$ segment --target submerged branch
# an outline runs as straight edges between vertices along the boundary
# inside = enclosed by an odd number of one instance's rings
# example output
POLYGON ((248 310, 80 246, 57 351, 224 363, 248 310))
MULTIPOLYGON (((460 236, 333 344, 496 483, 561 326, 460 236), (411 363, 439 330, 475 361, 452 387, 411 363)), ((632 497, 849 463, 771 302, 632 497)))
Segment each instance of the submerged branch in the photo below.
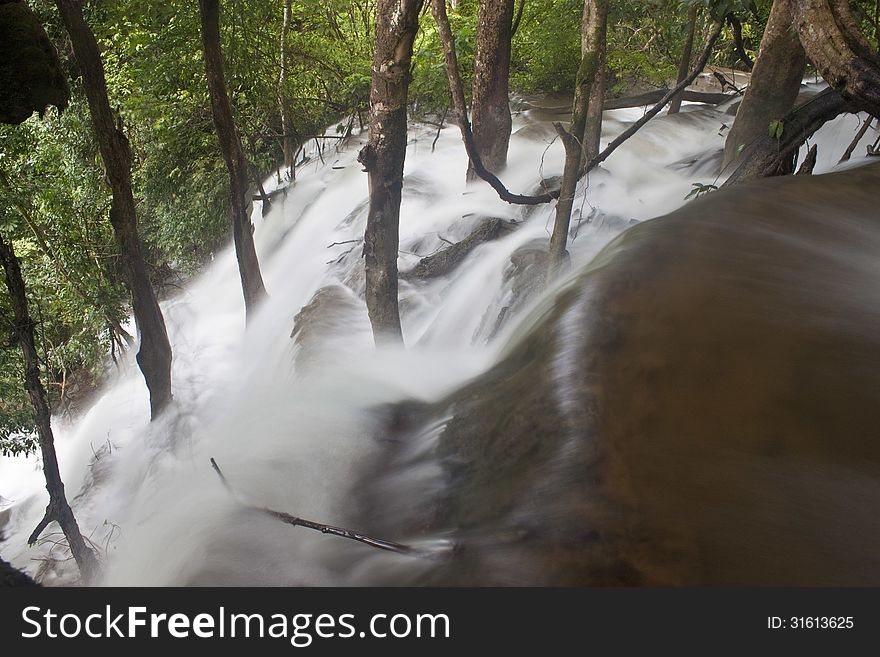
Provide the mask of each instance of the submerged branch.
MULTIPOLYGON (((437 558, 443 554, 433 551, 425 551, 406 545, 373 537, 341 527, 320 523, 302 518, 283 512, 264 507, 243 503, 244 508, 258 512, 290 525, 302 527, 360 542, 375 548, 396 553, 423 558, 437 558)), ((214 458, 210 458, 211 465, 223 485, 231 494, 236 495, 234 490, 219 467, 214 458)))

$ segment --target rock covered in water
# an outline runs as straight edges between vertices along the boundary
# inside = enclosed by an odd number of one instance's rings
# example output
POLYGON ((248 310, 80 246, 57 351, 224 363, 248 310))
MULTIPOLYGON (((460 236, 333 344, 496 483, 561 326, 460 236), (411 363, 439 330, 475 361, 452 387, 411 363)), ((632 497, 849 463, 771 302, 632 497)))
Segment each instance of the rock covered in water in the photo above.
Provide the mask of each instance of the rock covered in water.
MULTIPOLYGON (((775 179, 712 194, 666 217, 637 225, 613 243, 550 304, 536 311, 542 318, 501 363, 444 401, 410 419, 413 434, 444 421, 434 452, 444 470, 444 487, 422 503, 427 535, 448 536, 459 545, 454 558, 432 570, 423 581, 431 584, 652 585, 863 585, 880 583, 880 556, 874 548, 880 536, 880 440, 880 270, 876 265, 880 244, 874 190, 880 182, 880 165, 820 177, 775 179)), ((386 535, 395 535, 393 518, 379 523, 386 535)))

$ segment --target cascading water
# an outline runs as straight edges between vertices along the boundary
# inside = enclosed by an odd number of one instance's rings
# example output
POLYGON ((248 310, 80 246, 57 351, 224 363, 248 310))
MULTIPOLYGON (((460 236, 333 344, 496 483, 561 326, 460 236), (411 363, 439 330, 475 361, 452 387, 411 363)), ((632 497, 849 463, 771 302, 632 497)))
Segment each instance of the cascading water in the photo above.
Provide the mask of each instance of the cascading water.
MULTIPOLYGON (((364 303, 361 245, 366 215, 367 181, 355 159, 361 140, 356 136, 340 150, 313 151, 297 172, 297 182, 264 220, 255 208, 256 242, 269 298, 247 330, 234 254, 221 252, 203 275, 162 305, 174 351, 174 405, 157 422, 149 423, 147 391, 130 354, 90 410, 71 424, 56 418, 56 440, 64 480, 81 528, 103 552, 105 585, 241 584, 260 585, 402 583, 417 581, 435 566, 433 561, 377 553, 369 547, 285 525, 248 510, 219 483, 208 462, 213 456, 240 497, 248 502, 332 524, 361 529, 364 468, 382 456, 389 421, 382 411, 402 402, 433 404, 495 365, 540 319, 562 284, 523 302, 511 258, 549 239, 553 214, 550 205, 529 210, 503 204, 486 184, 465 184, 466 157, 456 127, 447 125, 436 140, 434 127, 413 126, 408 150, 401 222, 401 271, 411 269, 421 258, 463 239, 488 216, 518 224, 499 239, 480 245, 451 273, 434 279, 401 282, 401 312, 406 349, 374 350, 364 303)), ((717 152, 723 147, 723 125, 733 120, 721 109, 687 106, 682 114, 653 120, 580 186, 573 217, 572 264, 578 270, 631 224, 668 213, 681 206, 693 183, 716 184, 717 152)), ((70 582, 74 573, 51 531, 36 548, 25 543, 45 506, 42 476, 36 457, 0 460, 1 555, 51 585, 70 582)), ((523 194, 562 171, 562 146, 553 142, 553 102, 523 101, 517 114, 504 183, 523 194)), ((370 515, 407 514, 428 503, 443 481, 439 465, 423 455, 433 449, 442 418, 397 456, 413 464, 394 473, 387 498, 372 494, 370 515)), ((824 127, 812 140, 820 145, 816 174, 830 170, 860 124, 858 118, 846 115, 824 127)), ((642 109, 606 112, 605 140, 618 134, 642 109)), ((439 533, 430 537, 384 536, 442 552, 449 536, 439 533)))

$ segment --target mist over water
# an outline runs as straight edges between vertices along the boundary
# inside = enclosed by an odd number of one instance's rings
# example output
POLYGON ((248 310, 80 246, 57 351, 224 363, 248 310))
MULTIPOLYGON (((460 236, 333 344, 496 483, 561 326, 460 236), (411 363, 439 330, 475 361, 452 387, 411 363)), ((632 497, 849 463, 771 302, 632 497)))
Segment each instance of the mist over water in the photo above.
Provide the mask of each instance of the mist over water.
MULTIPOLYGON (((465 183, 467 160, 457 127, 411 127, 401 213, 400 270, 406 273, 422 258, 462 239, 488 217, 519 223, 518 228, 476 248, 451 274, 427 281, 400 281, 400 304, 406 349, 375 350, 363 298, 364 277, 361 250, 367 210, 367 177, 355 160, 364 138, 356 136, 339 149, 327 143, 320 157, 313 147, 286 197, 279 196, 265 219, 255 206, 256 244, 269 298, 247 328, 235 257, 231 247, 218 254, 203 274, 162 305, 174 353, 174 405, 157 421, 150 424, 147 390, 130 352, 86 413, 71 422, 55 418, 56 442, 64 483, 82 531, 103 551, 104 584, 157 586, 186 584, 317 585, 411 582, 433 566, 430 561, 379 553, 362 545, 283 524, 243 508, 240 501, 359 530, 359 478, 365 464, 381 453, 386 408, 401 401, 436 402, 487 370, 535 325, 564 281, 528 303, 516 306, 511 256, 550 238, 554 206, 523 208, 502 203, 486 183, 465 183), (239 497, 229 495, 209 465, 214 457, 239 497)), ((686 105, 681 115, 654 119, 577 188, 570 247, 573 271, 587 266, 610 241, 634 224, 680 208, 694 183, 721 185, 716 171, 731 117, 722 109, 686 105)), ((71 583, 76 573, 51 526, 38 546, 29 549, 25 540, 44 512, 46 497, 38 457, 0 459, 0 555, 50 584, 71 583)), ((552 102, 526 98, 515 115, 508 167, 501 176, 508 189, 529 194, 544 179, 562 175, 563 152, 550 123, 560 111, 552 102)), ((440 467, 415 458, 420 465, 396 475, 389 513, 420 507, 442 483, 440 467)), ((844 116, 824 127, 810 142, 820 144, 816 174, 831 171, 864 117, 844 116)), ((642 108, 606 112, 605 144, 644 112, 642 108)), ((407 448, 415 453, 431 451, 436 436, 429 431, 407 448)), ((446 535, 418 539, 421 547, 443 549, 446 535)), ((864 145, 858 145, 852 164, 863 162, 864 145)), ((578 331, 578 323, 564 322, 560 330, 578 331)), ((386 536, 392 540, 415 542, 406 536, 386 536)), ((877 138, 871 129, 863 143, 877 138)))

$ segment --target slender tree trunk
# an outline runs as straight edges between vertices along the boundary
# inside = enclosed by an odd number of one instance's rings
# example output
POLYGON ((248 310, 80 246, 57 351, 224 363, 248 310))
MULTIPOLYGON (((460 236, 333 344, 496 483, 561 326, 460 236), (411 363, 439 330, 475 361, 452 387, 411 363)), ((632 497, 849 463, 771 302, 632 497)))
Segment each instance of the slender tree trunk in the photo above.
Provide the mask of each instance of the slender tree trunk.
POLYGON ((581 166, 599 153, 601 137, 606 85, 607 35, 607 21, 609 0, 603 0, 596 6, 595 27, 587 32, 582 31, 582 53, 594 50, 597 54, 597 70, 591 89, 582 144, 581 166))
MULTIPOLYGON (((509 102, 509 78, 514 0, 484 0, 480 1, 472 92, 472 129, 475 143, 486 170, 497 173, 506 166, 508 148, 512 126, 509 102)), ((469 165, 468 178, 473 180, 476 176, 473 167, 469 165)), ((446 0, 431 0, 437 2, 446 0)))
POLYGON ((574 199, 581 166, 581 146, 577 139, 560 124, 555 122, 554 126, 563 143, 565 151, 565 163, 559 198, 556 209, 554 228, 550 239, 547 282, 549 283, 559 274, 563 272, 567 261, 567 242, 574 199))
POLYGON ((366 276, 366 303, 376 343, 402 343, 402 338, 398 302, 398 278, 399 218, 407 137, 407 102, 413 44, 418 28, 418 19, 422 4, 421 0, 378 0, 376 7, 375 47, 372 70, 369 141, 359 154, 359 160, 368 174, 370 201, 364 241, 364 252, 366 276))
POLYGON ((129 142, 116 122, 108 100, 104 69, 97 43, 81 12, 81 4, 76 0, 55 0, 68 33, 82 75, 96 137, 113 197, 110 213, 110 218, 121 253, 123 266, 132 297, 133 311, 140 332, 141 340, 137 361, 144 376, 150 395, 151 417, 155 418, 172 399, 171 384, 171 370, 172 354, 163 317, 150 280, 139 237, 135 204, 131 184, 131 153, 129 142))
POLYGON ((23 355, 25 370, 25 386, 33 407, 49 501, 44 517, 29 538, 29 543, 34 544, 49 523, 57 521, 64 534, 83 579, 87 584, 97 573, 97 560, 92 550, 86 545, 66 497, 55 450, 50 413, 45 390, 40 379, 39 360, 35 345, 34 322, 29 314, 25 286, 19 263, 11 244, 7 245, 0 235, 0 259, 2 263, 14 313, 14 330, 23 355))
POLYGON ((199 0, 204 58, 213 118, 223 155, 229 172, 230 182, 230 210, 234 243, 243 292, 247 319, 251 319, 259 302, 265 298, 266 294, 253 239, 253 228, 248 211, 249 205, 248 169, 239 134, 234 122, 232 108, 226 87, 220 37, 219 17, 220 11, 219 0, 199 0))
POLYGON ((582 169, 598 152, 601 129, 601 114, 604 104, 604 62, 606 46, 608 0, 585 0, 582 21, 582 59, 577 76, 571 125, 567 132, 559 123, 554 125, 563 143, 565 151, 565 163, 553 231, 550 241, 547 279, 548 283, 562 270, 567 256, 567 243, 570 219, 577 183, 582 169), (596 126, 596 117, 600 120, 596 126))
POLYGON ((287 96, 287 83, 289 68, 289 37, 292 14, 292 0, 285 0, 281 34, 280 53, 280 71, 278 92, 283 135, 282 142, 284 161, 284 166, 287 172, 288 178, 292 179, 296 148, 293 136, 293 130, 290 106, 287 96))
MULTIPOLYGON (((677 79, 677 84, 683 81, 687 76, 690 71, 696 28, 698 13, 698 5, 691 5, 688 14, 688 31, 680 62, 677 79)), ((675 114, 679 112, 682 104, 683 94, 679 93, 671 101, 668 114, 675 114)))
POLYGON ((775 0, 763 37, 758 57, 752 72, 751 79, 726 142, 723 163, 724 168, 738 160, 747 145, 767 133, 770 122, 783 118, 792 108, 799 92, 806 65, 806 57, 797 34, 792 27, 792 17, 788 0, 775 0))

